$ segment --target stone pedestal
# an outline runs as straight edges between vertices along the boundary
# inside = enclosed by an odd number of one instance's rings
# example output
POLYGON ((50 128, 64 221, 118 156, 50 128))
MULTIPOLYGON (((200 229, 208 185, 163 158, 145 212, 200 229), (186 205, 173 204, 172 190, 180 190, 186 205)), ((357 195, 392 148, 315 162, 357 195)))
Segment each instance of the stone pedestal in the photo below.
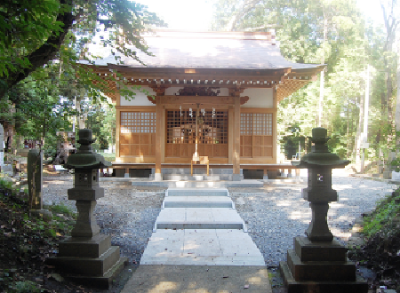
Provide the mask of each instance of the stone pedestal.
POLYGON ((52 217, 52 213, 50 211, 43 209, 42 194, 43 176, 42 178, 43 168, 43 153, 36 149, 27 150, 27 168, 28 190, 28 195, 29 193, 28 202, 31 214, 37 217, 44 219, 45 221, 49 221, 52 217))
POLYGON ((82 283, 86 283, 92 286, 105 288, 109 287, 112 281, 123 268, 128 258, 120 258, 120 251, 118 246, 111 246, 111 236, 100 234, 100 229, 93 214, 96 204, 96 200, 104 196, 104 189, 99 186, 99 170, 83 170, 75 169, 75 187, 68 190, 68 200, 75 200, 78 212, 78 217, 75 225, 71 232, 72 237, 59 244, 59 252, 57 257, 49 258, 47 262, 55 265, 64 271, 68 273, 67 277, 74 279, 82 283))
POLYGON ((385 171, 387 170, 383 171, 383 179, 392 179, 392 172, 391 170, 385 171))
POLYGON ((312 212, 312 219, 305 233, 307 237, 298 236, 294 238, 294 249, 287 252, 287 262, 281 262, 280 267, 288 293, 337 293, 368 293, 368 283, 356 275, 356 268, 354 263, 349 261, 346 256, 347 249, 340 244, 333 236, 328 226, 327 217, 330 202, 338 200, 337 191, 332 189, 332 168, 344 168, 350 162, 346 160, 341 160, 336 154, 330 153, 326 144, 329 139, 325 128, 313 128, 311 140, 314 144, 312 151, 295 164, 299 167, 308 169, 308 186, 302 190, 303 199, 309 201, 312 212))
POLYGON ((294 250, 288 250, 287 257, 287 262, 280 262, 280 268, 288 293, 319 292, 328 293, 332 292, 355 293, 368 293, 368 284, 362 279, 356 276, 356 268, 354 263, 349 261, 346 256, 347 249, 344 247, 335 239, 329 242, 312 242, 306 237, 299 236, 294 239, 294 250))
POLYGON ((163 179, 162 174, 160 173, 154 173, 154 181, 162 181, 163 179))
POLYGON ((362 279, 356 276, 356 268, 354 263, 349 261, 346 256, 347 249, 334 239, 329 242, 311 242, 308 238, 299 236, 294 239, 294 250, 288 250, 287 257, 287 262, 281 262, 280 267, 288 293, 307 292, 322 292, 326 293, 335 292, 368 293, 368 284, 362 279))
POLYGON ((57 257, 47 259, 47 263, 55 265, 68 274, 65 276, 96 287, 108 288, 114 278, 124 266, 128 258, 120 258, 119 246, 111 246, 111 237, 106 235, 100 234, 100 229, 93 214, 97 199, 104 196, 104 189, 99 186, 99 169, 112 165, 105 161, 103 157, 92 152, 90 144, 94 142, 92 138, 92 134, 90 130, 80 130, 79 133, 81 147, 76 154, 69 156, 66 167, 75 169, 74 183, 74 187, 68 190, 68 200, 75 200, 78 212, 78 217, 75 225, 71 232, 72 237, 59 244, 59 252, 57 257))
POLYGON ((232 174, 232 181, 241 181, 242 179, 242 175, 240 174, 232 174))
POLYGON ((42 170, 43 160, 43 155, 36 149, 30 149, 28 155, 28 182, 29 202, 31 210, 38 210, 42 209, 42 189, 43 181, 42 176, 43 168, 42 170))
POLYGON ((124 257, 120 258, 119 246, 111 246, 111 238, 109 235, 97 234, 96 236, 88 238, 78 237, 72 237, 59 244, 59 252, 57 257, 47 259, 47 263, 58 267, 68 274, 65 277, 73 279, 81 283, 85 283, 91 286, 105 288, 109 288, 113 280, 123 268, 128 259, 124 257))

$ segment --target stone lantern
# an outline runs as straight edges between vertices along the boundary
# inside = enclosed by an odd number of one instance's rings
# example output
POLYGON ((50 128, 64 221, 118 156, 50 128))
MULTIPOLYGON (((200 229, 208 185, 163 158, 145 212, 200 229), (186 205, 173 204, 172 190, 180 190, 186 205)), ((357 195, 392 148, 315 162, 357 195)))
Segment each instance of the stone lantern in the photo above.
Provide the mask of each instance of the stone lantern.
POLYGON ((100 229, 93 214, 96 204, 96 200, 104 196, 104 189, 99 186, 99 169, 111 166, 111 163, 104 160, 102 156, 93 152, 91 145, 96 139, 92 139, 92 131, 88 129, 79 130, 79 139, 78 141, 81 145, 77 153, 69 156, 67 162, 64 167, 74 170, 74 187, 68 190, 68 200, 75 200, 78 212, 78 217, 75 225, 71 232, 71 237, 65 241, 59 244, 59 252, 57 257, 50 258, 46 261, 57 266, 68 274, 68 277, 74 278, 79 281, 100 287, 108 287, 112 280, 125 264, 126 258, 120 258, 119 246, 111 246, 111 239, 110 235, 100 234, 100 229))
POLYGON ((294 249, 287 251, 287 262, 281 262, 280 266, 288 293, 297 292, 341 292, 368 293, 368 284, 356 275, 356 269, 355 264, 349 261, 346 255, 347 249, 336 240, 328 227, 327 216, 330 202, 339 200, 336 190, 332 189, 332 168, 344 168, 350 161, 340 159, 336 154, 330 153, 326 144, 329 139, 326 128, 313 128, 311 140, 313 144, 312 151, 301 159, 300 162, 293 162, 300 168, 308 168, 308 186, 302 190, 302 195, 305 200, 309 201, 312 212, 312 219, 305 233, 307 237, 301 236, 294 237, 294 249))

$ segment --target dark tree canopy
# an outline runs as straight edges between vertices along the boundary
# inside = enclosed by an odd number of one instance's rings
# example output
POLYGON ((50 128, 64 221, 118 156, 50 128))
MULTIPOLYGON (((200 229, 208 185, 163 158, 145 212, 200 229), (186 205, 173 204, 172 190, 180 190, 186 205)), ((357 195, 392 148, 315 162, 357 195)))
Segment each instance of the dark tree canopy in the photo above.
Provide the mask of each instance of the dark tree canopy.
POLYGON ((132 45, 138 49, 146 52, 146 47, 140 35, 149 30, 152 25, 163 25, 162 21, 153 13, 149 12, 144 5, 126 0, 7 0, 0 3, 0 98, 4 96, 8 90, 24 79, 31 73, 47 64, 52 59, 59 58, 60 49, 64 46, 66 50, 73 49, 69 55, 64 54, 63 62, 72 63, 78 59, 90 58, 87 47, 93 40, 96 34, 100 35, 100 41, 103 46, 108 46, 128 56, 136 58, 135 51, 127 49, 126 45, 132 45))

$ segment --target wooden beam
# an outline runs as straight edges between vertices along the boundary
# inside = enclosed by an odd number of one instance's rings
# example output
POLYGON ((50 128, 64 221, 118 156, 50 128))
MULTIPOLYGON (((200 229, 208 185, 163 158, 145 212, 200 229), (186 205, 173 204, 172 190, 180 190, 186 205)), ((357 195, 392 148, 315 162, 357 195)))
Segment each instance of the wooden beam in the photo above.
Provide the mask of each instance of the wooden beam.
POLYGON ((189 80, 194 79, 207 80, 209 85, 213 80, 217 81, 222 80, 230 80, 231 82, 243 80, 260 80, 264 79, 279 82, 282 76, 299 77, 313 76, 317 74, 327 66, 325 65, 321 65, 310 68, 305 68, 295 69, 291 68, 269 69, 203 69, 199 68, 188 71, 183 68, 133 68, 119 65, 111 64, 104 66, 98 66, 79 64, 79 66, 86 67, 92 69, 96 72, 102 74, 115 76, 115 72, 120 72, 125 78, 156 79, 164 79, 167 81, 171 79, 172 83, 175 79, 182 80, 184 79, 189 80), (205 79, 197 77, 205 76, 205 79))
MULTIPOLYGON (((283 68, 257 69, 242 69, 234 68, 230 69, 224 68, 194 68, 189 70, 184 68, 174 68, 138 67, 130 67, 123 65, 108 64, 109 71, 124 73, 130 73, 134 74, 143 73, 151 73, 162 74, 167 73, 169 77, 175 74, 185 74, 188 76, 192 76, 200 74, 215 75, 234 75, 238 76, 249 75, 282 75, 291 71, 290 67, 283 68)), ((105 66, 100 66, 82 65, 87 66, 104 71, 105 66)), ((168 78, 173 79, 172 76, 168 78)))
POLYGON ((232 81, 251 81, 264 80, 278 82, 281 80, 282 75, 273 74, 259 75, 254 75, 250 74, 242 75, 217 74, 175 74, 171 75, 170 73, 166 72, 162 74, 156 73, 144 73, 138 72, 137 74, 131 73, 123 73, 124 77, 134 79, 150 79, 148 80, 157 79, 162 79, 166 80, 171 79, 175 81, 176 79, 181 80, 185 80, 192 85, 192 82, 197 85, 197 81, 200 80, 202 81, 205 80, 211 81, 211 85, 217 85, 226 84, 223 82, 228 80, 232 81))
MULTIPOLYGON (((235 105, 235 98, 228 96, 162 96, 160 101, 162 105, 176 105, 195 104, 199 104, 216 105, 214 106, 223 105, 235 105)), ((244 97, 240 97, 239 101, 240 105, 246 103, 250 98, 246 96, 244 97)))
POLYGON ((114 90, 116 86, 109 78, 111 76, 116 77, 116 73, 120 73, 125 79, 120 81, 128 85, 134 85, 165 86, 169 87, 173 86, 180 87, 184 86, 188 87, 210 86, 227 88, 231 89, 239 86, 239 88, 272 88, 279 85, 277 94, 278 102, 313 80, 313 77, 326 67, 326 65, 321 65, 310 68, 302 68, 298 69, 286 68, 257 70, 259 69, 213 69, 195 68, 188 70, 184 68, 135 68, 119 65, 109 64, 105 66, 79 65, 92 69, 99 74, 101 78, 108 82, 110 91, 105 94, 115 100, 114 90))
MULTIPOLYGON (((228 80, 226 84, 213 83, 209 81, 205 82, 205 80, 198 84, 197 82, 194 84, 184 83, 183 79, 177 82, 174 80, 170 83, 165 83, 170 87, 214 87, 221 88, 236 89, 238 84, 234 84, 228 80)), ((243 84, 243 89, 250 88, 271 88, 275 86, 279 81, 272 82, 272 81, 265 80, 266 83, 252 84, 247 80, 245 80, 243 84)), ((137 79, 133 79, 131 80, 129 79, 125 81, 125 85, 140 85, 144 86, 146 85, 151 87, 155 85, 155 81, 149 81, 151 82, 144 81, 140 81, 137 79)))

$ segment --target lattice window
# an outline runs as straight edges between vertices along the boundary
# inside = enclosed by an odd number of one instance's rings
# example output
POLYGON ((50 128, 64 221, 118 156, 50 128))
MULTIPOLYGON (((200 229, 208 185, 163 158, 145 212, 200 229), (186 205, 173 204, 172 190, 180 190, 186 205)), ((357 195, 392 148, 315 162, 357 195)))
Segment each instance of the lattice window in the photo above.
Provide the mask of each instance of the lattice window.
POLYGON ((272 113, 241 113, 241 117, 240 156, 249 158, 264 157, 273 157, 273 145, 272 147, 273 139, 272 135, 273 133, 272 125, 273 119, 272 113))
POLYGON ((272 113, 241 113, 241 135, 272 135, 272 113))
POLYGON ((156 133, 156 113, 152 112, 121 112, 121 133, 156 133))
MULTIPOLYGON (((228 111, 214 111, 211 109, 204 109, 203 111, 199 111, 198 124, 198 132, 199 144, 228 144, 228 111)), ((167 116, 167 143, 182 144, 191 144, 195 143, 196 135, 196 111, 194 108, 192 111, 186 110, 168 111, 167 116)))
POLYGON ((120 157, 131 156, 142 158, 146 156, 154 156, 155 154, 156 119, 156 113, 152 112, 121 112, 121 130, 119 144, 120 157))

